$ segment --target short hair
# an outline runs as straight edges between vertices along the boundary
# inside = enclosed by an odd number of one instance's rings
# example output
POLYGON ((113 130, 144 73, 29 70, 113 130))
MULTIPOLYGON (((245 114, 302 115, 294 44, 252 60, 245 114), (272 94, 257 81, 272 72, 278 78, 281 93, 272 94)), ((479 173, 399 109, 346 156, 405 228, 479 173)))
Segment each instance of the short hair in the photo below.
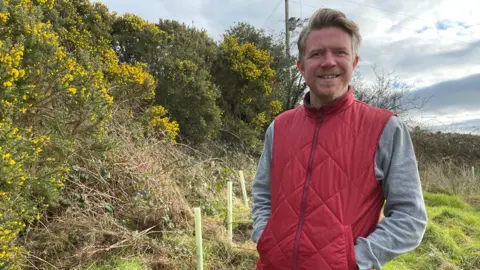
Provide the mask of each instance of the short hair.
POLYGON ((336 27, 340 28, 349 34, 351 38, 352 44, 352 51, 354 56, 357 56, 359 47, 362 40, 359 29, 358 25, 353 21, 347 18, 343 12, 336 10, 328 8, 323 8, 316 11, 311 17, 309 21, 307 26, 303 29, 299 36, 297 44, 299 53, 299 59, 302 59, 305 53, 306 41, 309 35, 312 30, 317 30, 329 27, 336 27))

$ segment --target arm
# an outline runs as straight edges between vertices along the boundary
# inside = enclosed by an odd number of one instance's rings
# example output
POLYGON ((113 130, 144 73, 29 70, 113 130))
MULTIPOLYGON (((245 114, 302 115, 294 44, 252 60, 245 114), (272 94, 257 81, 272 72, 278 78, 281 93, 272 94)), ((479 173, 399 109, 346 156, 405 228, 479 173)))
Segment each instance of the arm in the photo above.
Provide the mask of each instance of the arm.
POLYGON ((373 268, 379 269, 399 255, 412 251, 420 244, 426 229, 427 217, 417 164, 412 141, 407 128, 397 117, 392 117, 389 121, 384 130, 377 149, 375 173, 383 187, 386 201, 384 209, 384 217, 377 227, 375 231, 366 238, 359 237, 356 242, 355 249, 358 266, 360 270, 373 268))
POLYGON ((256 175, 254 179, 252 187, 253 205, 252 209, 253 225, 252 239, 256 244, 263 231, 271 212, 270 199, 270 165, 272 156, 273 140, 273 121, 266 131, 264 143, 264 149, 259 161, 256 175))

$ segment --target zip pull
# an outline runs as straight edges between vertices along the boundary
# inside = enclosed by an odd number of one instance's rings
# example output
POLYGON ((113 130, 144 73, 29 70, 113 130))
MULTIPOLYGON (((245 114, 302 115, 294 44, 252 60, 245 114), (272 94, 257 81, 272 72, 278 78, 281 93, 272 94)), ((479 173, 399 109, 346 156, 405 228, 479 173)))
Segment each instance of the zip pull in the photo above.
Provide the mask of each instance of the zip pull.
POLYGON ((322 123, 324 118, 324 114, 321 112, 317 114, 316 120, 317 124, 322 123))

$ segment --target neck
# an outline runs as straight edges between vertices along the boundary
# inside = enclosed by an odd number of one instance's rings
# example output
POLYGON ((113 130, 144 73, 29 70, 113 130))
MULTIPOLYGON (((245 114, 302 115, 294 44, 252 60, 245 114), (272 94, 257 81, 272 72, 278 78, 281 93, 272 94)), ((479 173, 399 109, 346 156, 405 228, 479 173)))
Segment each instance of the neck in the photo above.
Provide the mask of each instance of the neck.
POLYGON ((316 108, 320 108, 322 107, 333 103, 343 96, 348 92, 348 88, 343 91, 344 92, 336 93, 335 95, 328 97, 319 97, 315 95, 311 90, 310 92, 310 106, 316 108))

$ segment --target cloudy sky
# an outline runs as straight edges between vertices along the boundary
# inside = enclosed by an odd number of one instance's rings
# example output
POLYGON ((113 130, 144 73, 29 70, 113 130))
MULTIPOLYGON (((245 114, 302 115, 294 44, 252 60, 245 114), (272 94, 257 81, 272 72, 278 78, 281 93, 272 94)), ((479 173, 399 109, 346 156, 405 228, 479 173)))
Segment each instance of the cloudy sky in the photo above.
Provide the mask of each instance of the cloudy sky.
MULTIPOLYGON (((399 79, 415 86, 414 93, 422 97, 429 97, 428 103, 419 111, 411 112, 414 119, 424 125, 439 129, 456 129, 480 131, 480 0, 474 0, 303 0, 289 0, 289 17, 308 18, 317 8, 324 7, 339 9, 359 24, 363 40, 360 52, 361 59, 359 69, 367 80, 373 79, 372 64, 387 72, 393 71, 399 79)), ((257 27, 280 33, 284 28, 284 0, 134 0, 102 0, 111 10, 121 14, 126 12, 138 15, 149 21, 156 22, 159 18, 176 20, 200 28, 206 29, 212 38, 219 40, 223 32, 236 22, 245 21, 257 27)), ((295 53, 294 45, 291 52, 295 53)))

